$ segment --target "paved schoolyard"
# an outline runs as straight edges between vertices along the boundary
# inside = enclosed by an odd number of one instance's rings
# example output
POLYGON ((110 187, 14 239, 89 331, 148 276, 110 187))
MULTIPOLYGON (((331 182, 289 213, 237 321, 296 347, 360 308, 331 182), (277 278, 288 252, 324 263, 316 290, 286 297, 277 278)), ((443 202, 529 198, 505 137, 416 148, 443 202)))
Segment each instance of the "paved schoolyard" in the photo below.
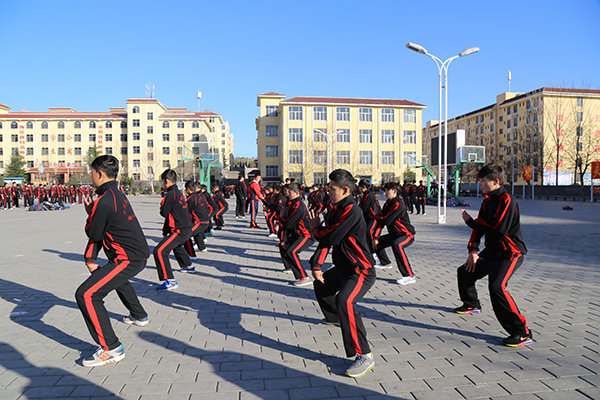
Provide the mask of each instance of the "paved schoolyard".
MULTIPOLYGON (((521 200, 523 231, 530 253, 508 287, 535 334, 534 345, 512 350, 499 344, 506 335, 496 321, 488 300, 486 280, 479 285, 484 313, 465 317, 451 312, 459 304, 454 269, 466 259, 466 243, 471 232, 461 221, 458 209, 448 208, 448 225, 435 225, 435 209, 429 206, 427 215, 412 218, 417 230, 416 242, 407 251, 418 279, 417 284, 403 287, 393 283, 398 276, 396 269, 380 271, 377 284, 360 304, 376 359, 375 369, 356 381, 343 375, 351 360, 344 359, 339 329, 318 324, 321 316, 311 288, 292 288, 290 275, 283 273, 276 244, 264 231, 248 230, 249 221, 233 219, 231 210, 226 216, 227 228, 208 240, 209 253, 200 253, 195 276, 177 273, 180 289, 170 293, 156 293, 157 277, 153 259, 133 283, 150 316, 150 324, 142 328, 123 324, 119 319, 127 312, 115 295, 107 296, 106 304, 114 319, 114 327, 126 350, 126 358, 117 364, 88 369, 79 363, 94 348, 74 299, 75 289, 87 276, 81 256, 86 241, 83 230, 85 213, 79 204, 66 211, 48 212, 0 211, 0 399, 68 398, 179 399, 465 399, 487 398, 536 399, 600 399, 600 329, 600 227, 600 205, 575 203, 573 211, 562 211, 563 202, 521 200)), ((152 248, 159 241, 162 222, 158 212, 159 197, 130 198, 152 248)), ((481 200, 472 199, 474 214, 481 200)))

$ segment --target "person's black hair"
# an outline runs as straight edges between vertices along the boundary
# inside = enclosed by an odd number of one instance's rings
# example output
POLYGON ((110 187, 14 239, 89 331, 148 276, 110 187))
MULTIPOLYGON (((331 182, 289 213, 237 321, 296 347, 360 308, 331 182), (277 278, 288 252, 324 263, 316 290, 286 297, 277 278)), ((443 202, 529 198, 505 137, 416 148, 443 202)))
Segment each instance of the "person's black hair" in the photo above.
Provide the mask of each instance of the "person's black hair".
POLYGON ((482 168, 478 173, 478 178, 481 179, 485 177, 493 181, 497 179, 499 180, 499 184, 502 185, 505 183, 505 172, 502 166, 492 164, 488 164, 482 168))
POLYGON ((189 189, 191 191, 195 191, 195 183, 193 181, 189 180, 185 182, 185 189, 189 189))
POLYGON ((273 189, 276 191, 280 192, 281 190, 281 185, 279 184, 275 184, 277 185, 274 185, 273 189))
POLYGON ((91 168, 96 171, 100 171, 104 173, 109 178, 114 179, 117 177, 119 169, 119 162, 117 158, 111 155, 103 155, 94 159, 91 165, 91 168))
POLYGON ((204 184, 201 184, 200 187, 202 190, 206 190, 207 188, 208 187, 204 184))
POLYGON ((215 188, 220 189, 219 185, 216 183, 212 185, 213 190, 215 188))
POLYGON ((239 175, 238 178, 238 180, 244 179, 244 176, 243 175, 239 175))
POLYGON ((359 187, 368 188, 372 185, 370 183, 366 178, 365 180, 364 178, 360 180, 358 185, 359 187))
POLYGON ((160 176, 161 180, 167 180, 167 178, 170 182, 175 183, 177 182, 177 174, 175 170, 170 169, 166 169, 160 176))
POLYGON ((300 194, 302 191, 300 184, 295 182, 292 182, 286 185, 288 189, 300 194))
POLYGON ((398 191, 399 190, 399 186, 398 183, 394 182, 389 182, 384 185, 384 189, 389 190, 394 190, 398 191))
POLYGON ((329 180, 336 186, 342 188, 346 187, 351 190, 354 188, 356 181, 350 172, 344 169, 337 169, 332 171, 329 176, 329 180))

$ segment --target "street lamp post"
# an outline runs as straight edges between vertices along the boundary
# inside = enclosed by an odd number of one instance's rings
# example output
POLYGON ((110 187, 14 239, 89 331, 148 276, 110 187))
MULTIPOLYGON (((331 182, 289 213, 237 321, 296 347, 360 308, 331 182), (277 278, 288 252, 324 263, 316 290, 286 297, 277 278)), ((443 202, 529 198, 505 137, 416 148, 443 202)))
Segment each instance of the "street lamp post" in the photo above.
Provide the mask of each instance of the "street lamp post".
POLYGON ((328 134, 318 129, 314 129, 314 131, 319 133, 325 136, 326 138, 326 143, 327 149, 326 148, 327 161, 327 171, 326 182, 331 172, 331 165, 333 162, 333 154, 330 154, 330 139, 332 138, 339 133, 343 133, 343 131, 339 130, 328 134), (331 158, 331 164, 330 161, 330 156, 331 158))
POLYGON ((454 59, 472 54, 479 51, 478 47, 469 48, 454 56, 444 61, 433 55, 427 52, 425 48, 417 44, 408 42, 405 46, 409 49, 432 58, 435 62, 438 68, 439 76, 439 112, 438 157, 438 193, 437 224, 446 223, 447 172, 447 131, 448 97, 448 69, 450 64, 454 59), (442 174, 442 121, 444 124, 444 153, 443 157, 444 187, 444 192, 443 199, 441 194, 442 174), (445 92, 445 119, 442 118, 442 88, 445 92), (441 204, 443 200, 443 216, 441 210, 441 204))
MULTIPOLYGON (((512 172, 511 189, 511 193, 514 197, 514 182, 515 174, 514 176, 515 170, 515 159, 514 144, 510 146, 503 144, 499 145, 508 149, 509 148, 511 149, 512 157, 512 172)), ((523 199, 524 197, 524 191, 523 193, 523 199)))

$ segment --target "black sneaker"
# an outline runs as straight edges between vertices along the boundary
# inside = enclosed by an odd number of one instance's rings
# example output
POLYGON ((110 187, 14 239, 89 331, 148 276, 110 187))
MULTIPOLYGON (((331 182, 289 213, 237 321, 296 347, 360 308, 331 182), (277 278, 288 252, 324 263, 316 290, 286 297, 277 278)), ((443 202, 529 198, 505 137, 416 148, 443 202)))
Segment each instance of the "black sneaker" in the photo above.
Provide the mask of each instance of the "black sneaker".
POLYGON ((454 309, 455 312, 461 314, 477 314, 481 313, 481 306, 479 303, 478 305, 474 307, 470 307, 464 304, 463 305, 454 309))
POLYGON ((322 324, 337 327, 341 327, 341 325, 339 321, 328 321, 325 317, 321 322, 322 324))
POLYGON ((510 337, 506 338, 503 340, 503 344, 510 347, 518 347, 532 344, 532 339, 533 335, 531 331, 530 331, 524 336, 519 335, 521 334, 511 335, 510 337))

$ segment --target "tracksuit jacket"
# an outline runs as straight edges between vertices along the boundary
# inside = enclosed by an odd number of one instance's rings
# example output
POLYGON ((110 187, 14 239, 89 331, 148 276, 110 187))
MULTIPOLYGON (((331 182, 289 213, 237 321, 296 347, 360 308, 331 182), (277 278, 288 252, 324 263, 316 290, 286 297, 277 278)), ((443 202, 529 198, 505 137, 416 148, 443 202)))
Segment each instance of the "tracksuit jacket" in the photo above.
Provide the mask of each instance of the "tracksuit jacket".
POLYGON ((415 229, 411 224, 402 199, 398 196, 387 200, 382 209, 381 215, 374 216, 378 223, 375 234, 376 239, 385 225, 388 227, 388 232, 392 235, 397 237, 400 236, 415 236, 415 229))
POLYGON ((356 274, 374 274, 373 266, 375 261, 366 243, 366 226, 361 209, 355 201, 353 196, 348 196, 337 203, 329 214, 324 226, 318 227, 313 230, 313 234, 319 245, 317 250, 311 260, 311 268, 318 271, 324 262, 330 247, 333 247, 332 260, 340 275, 345 276, 356 274))
POLYGON ((300 197, 289 201, 285 215, 280 218, 281 227, 292 237, 307 237, 312 238, 312 234, 310 230, 310 226, 308 222, 308 212, 304 203, 300 197))
POLYGON ((165 218, 165 222, 162 231, 165 236, 179 230, 192 227, 192 223, 186 200, 182 193, 179 190, 176 185, 172 185, 167 190, 161 202, 160 209, 160 215, 165 218))
POLYGON ((115 263, 125 260, 137 261, 146 260, 149 256, 148 245, 138 221, 126 196, 118 190, 118 182, 113 180, 105 183, 96 190, 98 198, 94 203, 92 210, 86 221, 85 230, 89 240, 84 253, 85 262, 95 262, 99 252, 103 247, 107 258, 115 263))
POLYGON ((500 188, 488 194, 482 204, 477 218, 467 220, 466 223, 473 231, 468 244, 468 248, 469 252, 478 252, 481 238, 485 234, 485 248, 480 255, 500 259, 512 259, 516 256, 521 255, 525 255, 527 251, 521 232, 519 220, 519 209, 516 201, 507 193, 503 187, 500 188))

